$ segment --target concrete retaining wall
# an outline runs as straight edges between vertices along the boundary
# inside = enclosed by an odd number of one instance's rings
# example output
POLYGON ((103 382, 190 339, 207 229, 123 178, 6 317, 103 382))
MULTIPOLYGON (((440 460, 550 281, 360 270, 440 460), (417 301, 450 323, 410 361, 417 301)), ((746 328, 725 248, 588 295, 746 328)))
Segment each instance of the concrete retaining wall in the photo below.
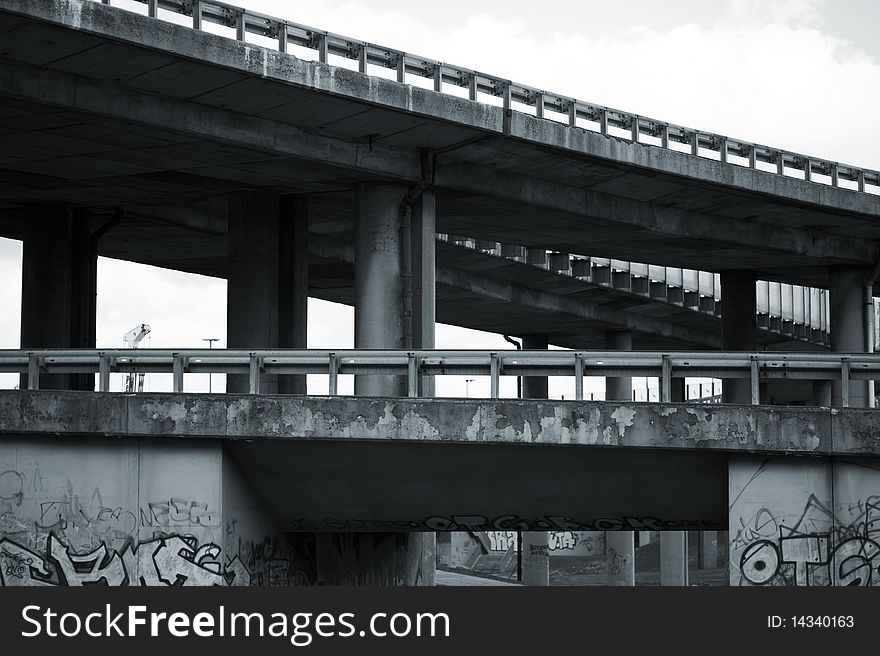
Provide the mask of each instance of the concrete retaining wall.
POLYGON ((880 585, 880 470, 880 459, 802 458, 743 456, 731 457, 729 480, 730 508, 730 579, 732 585, 786 585, 809 586, 880 585))
POLYGON ((0 584, 5 586, 86 585, 262 585, 295 582, 289 549, 258 499, 250 491, 219 440, 198 441, 89 438, 58 439, 34 437, 22 438, 6 437, 0 445, 0 584))

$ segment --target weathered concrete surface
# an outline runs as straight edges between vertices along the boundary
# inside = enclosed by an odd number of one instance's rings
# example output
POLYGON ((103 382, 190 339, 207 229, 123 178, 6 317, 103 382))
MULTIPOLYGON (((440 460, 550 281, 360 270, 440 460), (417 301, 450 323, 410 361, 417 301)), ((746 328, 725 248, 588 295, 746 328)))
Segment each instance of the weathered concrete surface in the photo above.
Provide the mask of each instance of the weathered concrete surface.
POLYGON ((463 443, 486 443, 645 448, 812 454, 877 454, 878 440, 871 427, 880 423, 880 410, 750 406, 526 400, 402 399, 144 393, 135 395, 53 391, 1 391, 0 396, 0 433, 29 434, 208 437, 239 438, 363 440, 463 443))
POLYGON ((40 130, 40 148, 26 141, 33 125, 17 127, 4 143, 11 184, 2 197, 12 203, 51 199, 100 205, 165 202, 171 196, 193 200, 208 197, 230 182, 287 193, 350 192, 356 182, 380 177, 411 183, 422 177, 417 148, 446 152, 436 158, 433 181, 438 195, 438 230, 500 240, 513 224, 523 244, 594 252, 641 261, 652 252, 661 264, 754 269, 765 275, 800 282, 827 281, 827 266, 846 263, 870 266, 876 259, 878 197, 775 175, 598 134, 514 112, 509 122, 499 108, 294 57, 90 2, 60 0, 50 3, 3 0, 0 4, 0 25, 4 38, 4 65, 0 72, 0 95, 22 122, 50 120, 58 132, 40 130), (663 236, 665 248, 657 252, 656 237, 663 236))
POLYGON ((880 458, 840 458, 800 459, 738 455, 730 458, 730 581, 732 585, 847 586, 880 586, 877 568, 880 549, 880 458))
POLYGON ((220 441, 148 440, 75 437, 63 440, 30 436, 26 438, 3 438, 0 446, 0 586, 93 585, 130 586, 141 585, 259 585, 304 583, 285 538, 267 514, 265 506, 245 481, 220 441))

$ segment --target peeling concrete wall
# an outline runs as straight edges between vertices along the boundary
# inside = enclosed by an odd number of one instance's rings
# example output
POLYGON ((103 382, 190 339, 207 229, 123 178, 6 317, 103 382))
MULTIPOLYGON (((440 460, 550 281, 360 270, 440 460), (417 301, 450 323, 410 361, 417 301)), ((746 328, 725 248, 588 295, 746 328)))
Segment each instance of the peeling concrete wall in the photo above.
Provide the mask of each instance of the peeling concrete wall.
POLYGON ((813 586, 880 585, 880 465, 880 458, 863 458, 856 460, 837 458, 798 458, 738 456, 731 458, 729 473, 730 517, 730 579, 732 585, 778 585, 813 586))
POLYGON ((29 433, 145 436, 368 440, 394 440, 483 443, 492 442, 567 445, 693 449, 820 454, 859 454, 880 452, 873 427, 879 419, 879 410, 755 406, 517 400, 423 399, 225 395, 147 393, 134 395, 41 391, 0 391, 0 433, 25 434, 29 433))
POLYGON ((158 585, 244 585, 269 583, 261 572, 250 572, 244 563, 260 563, 254 556, 256 548, 279 538, 260 504, 239 480, 233 464, 218 440, 187 442, 183 440, 150 441, 141 439, 6 437, 0 445, 0 582, 3 586, 158 585))

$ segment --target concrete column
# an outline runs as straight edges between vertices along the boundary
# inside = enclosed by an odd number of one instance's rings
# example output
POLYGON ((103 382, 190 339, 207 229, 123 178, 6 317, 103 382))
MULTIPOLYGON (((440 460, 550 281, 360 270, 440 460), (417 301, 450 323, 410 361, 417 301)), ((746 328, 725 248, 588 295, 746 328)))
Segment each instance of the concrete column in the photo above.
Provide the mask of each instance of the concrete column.
MULTIPOLYGON (((412 303, 412 324, 411 347, 415 349, 435 349, 436 295, 436 204, 434 191, 426 189, 414 203, 411 214, 411 257, 412 303)), ((434 397, 434 380, 432 376, 422 376, 420 382, 420 397, 434 397)))
MULTIPOLYGON (((307 348, 308 305, 308 246, 307 242, 308 222, 308 199, 296 196, 288 196, 281 199, 280 204, 279 237, 279 271, 278 346, 282 348, 307 348)), ((294 394, 303 395, 307 393, 306 375, 283 375, 278 377, 278 392, 282 394, 294 394)))
MULTIPOLYGON (((228 200, 228 238, 227 343, 229 348, 265 349, 278 347, 279 307, 279 201, 277 195, 265 192, 243 191, 230 193, 228 200)), ((227 375, 227 391, 231 393, 246 393, 250 390, 248 375, 227 375)), ((262 376, 261 393, 277 393, 277 382, 274 377, 262 376)))
MULTIPOLYGON (((606 533, 606 553, 609 565, 607 581, 607 585, 624 586, 635 586, 635 562, 634 533, 630 531, 614 531, 606 533)), ((625 401, 630 402, 632 398, 632 377, 621 377, 617 378, 605 377, 606 401, 625 401)), ((632 337, 630 332, 626 331, 605 332, 605 347, 610 350, 632 350, 632 337)))
MULTIPOLYGON (((522 376, 522 398, 527 399, 548 399, 548 378, 545 376, 522 376)), ((548 339, 547 335, 534 334, 521 336, 523 350, 546 350, 548 347, 548 339)))
POLYGON ((523 585, 532 586, 549 586, 549 556, 548 533, 544 531, 522 531, 520 545, 521 552, 522 574, 521 581, 523 585))
MULTIPOLYGON (((721 272, 722 351, 755 351, 757 346, 756 309, 756 278, 754 272, 733 270, 721 272)), ((751 400, 750 380, 747 378, 723 380, 722 401, 726 403, 749 404, 751 400)))
MULTIPOLYGON (((360 184, 356 190, 355 265, 355 348, 396 349, 405 347, 406 330, 403 275, 403 264, 408 259, 411 267, 416 260, 420 273, 418 301, 413 297, 412 311, 420 316, 411 326, 418 326, 419 341, 433 345, 433 208, 433 196, 423 194, 410 216, 409 244, 420 244, 419 258, 404 257, 406 249, 402 227, 403 203, 408 191, 407 186, 391 184, 360 184)), ((359 534, 335 533, 329 536, 318 534, 319 558, 324 554, 324 566, 319 559, 319 576, 328 584, 349 582, 396 585, 434 585, 436 539, 433 533, 408 532, 359 534), (320 549, 326 543, 339 545, 338 549, 320 549)), ((403 377, 382 375, 356 376, 355 393, 360 396, 403 396, 406 392, 403 377)))
MULTIPOLYGON (((355 348, 390 349, 404 348, 403 285, 401 270, 402 255, 401 204, 407 193, 407 186, 390 184, 362 184, 357 188, 356 197, 355 270, 355 348)), ((364 375, 355 377, 355 394, 359 396, 403 396, 405 392, 403 377, 386 375, 364 375)))
POLYGON ((687 531, 662 531, 660 535, 661 569, 661 586, 688 586, 688 568, 687 531))
POLYGON ((686 402, 686 378, 671 378, 671 402, 686 402))
POLYGON ((703 569, 716 569, 718 566, 718 531, 699 531, 700 543, 700 567, 703 569))
MULTIPOLYGON (((549 536, 548 532, 523 531, 521 535, 521 580, 524 585, 549 586, 549 549, 548 542, 549 536)), ((522 381, 522 399, 548 399, 548 378, 544 376, 523 376, 522 381)), ((522 349, 527 350, 546 350, 548 346, 548 336, 541 334, 522 335, 522 349)))
POLYGON ((831 406, 832 402, 832 385, 831 381, 812 381, 812 401, 813 405, 827 407, 831 406))
MULTIPOLYGON (((63 348, 95 348, 97 253, 92 241, 89 214, 83 210, 71 210, 62 206, 45 206, 26 211, 23 229, 21 328, 20 344, 22 349, 63 348)), ((71 389, 94 390, 94 377, 89 375, 67 374, 40 375, 40 389, 71 389)), ((20 381, 21 388, 28 388, 27 376, 22 374, 20 381)))
MULTIPOLYGON (((831 351, 839 353, 850 353, 865 352, 864 299, 864 286, 871 272, 857 267, 839 267, 831 270, 830 283, 830 323, 831 351)), ((850 380, 849 386, 849 406, 854 407, 867 407, 867 381, 850 380)), ((832 405, 840 407, 841 403, 841 382, 834 382, 832 386, 832 405)))
MULTIPOLYGON (((606 400, 625 401, 632 401, 632 381, 631 377, 605 377, 606 393, 606 400)), ((612 350, 628 351, 632 350, 632 334, 628 331, 610 331, 605 333, 605 349, 612 350)))

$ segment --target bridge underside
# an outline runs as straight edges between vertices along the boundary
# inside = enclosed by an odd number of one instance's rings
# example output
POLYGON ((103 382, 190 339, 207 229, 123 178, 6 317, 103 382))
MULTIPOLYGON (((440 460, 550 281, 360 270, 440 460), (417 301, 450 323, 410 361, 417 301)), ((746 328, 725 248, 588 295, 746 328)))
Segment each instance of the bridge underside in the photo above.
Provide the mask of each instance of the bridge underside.
MULTIPOLYGON (((0 80, 0 148, 0 203, 11 209, 34 203, 58 202, 109 210, 118 206, 190 204, 242 188, 312 195, 312 222, 344 233, 352 218, 351 190, 358 181, 393 179, 413 183, 424 177, 418 149, 432 151, 438 231, 564 251, 640 261, 650 252, 654 263, 708 270, 753 269, 763 278, 826 287, 828 268, 839 264, 872 265, 877 252, 869 242, 880 237, 875 197, 777 176, 579 130, 515 112, 508 125, 497 108, 257 49, 265 66, 261 77, 252 72, 254 47, 90 3, 83 3, 75 26, 56 2, 37 9, 29 3, 7 2, 7 7, 33 13, 30 19, 0 10, 4 68, 0 80)), ((219 275, 222 264, 209 253, 191 251, 183 241, 167 263, 173 267, 219 275)), ((147 227, 139 235, 142 249, 168 248, 165 237, 147 227)), ((142 254, 138 261, 168 257, 142 254)))

